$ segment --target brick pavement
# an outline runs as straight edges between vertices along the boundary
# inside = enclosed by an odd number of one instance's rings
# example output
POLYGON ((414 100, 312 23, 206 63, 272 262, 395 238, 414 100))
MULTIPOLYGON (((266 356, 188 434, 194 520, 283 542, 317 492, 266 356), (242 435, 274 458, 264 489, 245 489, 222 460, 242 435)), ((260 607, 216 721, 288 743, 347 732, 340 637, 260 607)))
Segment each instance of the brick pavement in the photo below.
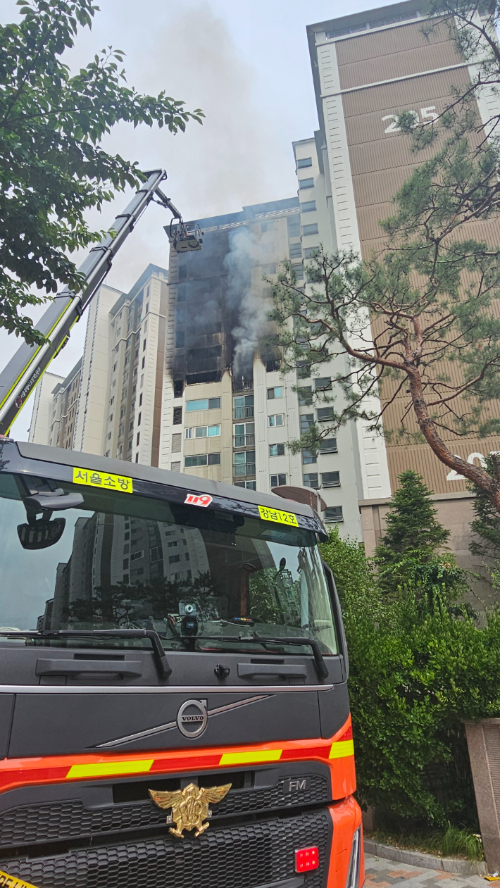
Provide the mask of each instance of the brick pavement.
MULTIPOLYGON (((440 888, 486 888, 490 884, 480 875, 460 875, 408 865, 366 854, 365 859, 365 866, 366 878, 364 884, 365 888, 392 888, 392 886, 401 886, 401 888, 440 888)), ((500 883, 492 882, 490 888, 494 888, 498 884, 500 888, 500 883)))

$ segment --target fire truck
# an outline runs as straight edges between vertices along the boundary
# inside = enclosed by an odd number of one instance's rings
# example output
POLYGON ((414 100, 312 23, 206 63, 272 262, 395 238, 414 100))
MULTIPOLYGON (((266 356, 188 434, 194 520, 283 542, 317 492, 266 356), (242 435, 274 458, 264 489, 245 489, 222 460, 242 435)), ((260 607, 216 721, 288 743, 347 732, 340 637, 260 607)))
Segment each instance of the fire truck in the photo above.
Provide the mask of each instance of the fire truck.
MULTIPOLYGON (((326 538, 323 524, 311 505, 204 479, 79 452, 15 441, 4 434, 0 444, 0 885, 46 888, 359 888, 363 881, 361 813, 355 798, 354 752, 347 685, 349 664, 340 608, 333 575, 321 559, 318 543, 326 538)), ((91 254, 87 291, 59 296, 41 327, 48 340, 44 346, 22 349, 0 376, 0 421, 4 433, 102 279, 120 234, 91 254)), ((158 171, 121 220, 128 229, 158 189, 158 171)), ((179 249, 199 249, 201 236, 180 228, 179 249)))

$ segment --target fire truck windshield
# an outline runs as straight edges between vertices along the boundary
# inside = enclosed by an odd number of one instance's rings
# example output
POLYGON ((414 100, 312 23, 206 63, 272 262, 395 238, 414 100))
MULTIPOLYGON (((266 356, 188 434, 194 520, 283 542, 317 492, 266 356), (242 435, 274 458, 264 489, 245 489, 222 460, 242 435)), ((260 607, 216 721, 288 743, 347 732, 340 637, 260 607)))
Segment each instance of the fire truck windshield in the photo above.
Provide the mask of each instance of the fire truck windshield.
MULTIPOLYGON (((0 632, 36 630, 155 629, 166 649, 192 650, 241 649, 245 636, 316 638, 323 654, 337 653, 335 625, 315 534, 311 531, 211 509, 203 509, 125 493, 64 484, 64 492, 83 494, 82 505, 47 514, 43 521, 50 526, 44 547, 27 548, 25 528, 41 517, 34 518, 26 502, 26 479, 2 472, 0 480, 0 632)), ((95 641, 64 639, 50 644, 91 644, 95 641)), ((310 647, 289 647, 292 653, 310 653, 310 647)), ((114 644, 148 646, 139 639, 114 644)), ((266 653, 281 653, 277 644, 266 646, 266 653)), ((29 643, 18 638, 8 644, 29 643)))

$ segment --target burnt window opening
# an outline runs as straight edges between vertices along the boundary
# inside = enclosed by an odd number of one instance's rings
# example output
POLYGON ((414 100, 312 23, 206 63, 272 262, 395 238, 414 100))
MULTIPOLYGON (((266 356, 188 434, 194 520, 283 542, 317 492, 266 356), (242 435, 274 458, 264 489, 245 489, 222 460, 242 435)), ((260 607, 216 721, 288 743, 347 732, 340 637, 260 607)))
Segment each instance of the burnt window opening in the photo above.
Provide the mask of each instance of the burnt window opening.
POLYGON ((187 373, 201 373, 220 369, 218 365, 222 352, 221 345, 195 349, 191 347, 187 354, 187 373))
POLYGON ((184 385, 184 380, 180 379, 178 380, 174 380, 174 398, 182 397, 184 385))
POLYGON ((182 424, 182 407, 174 407, 173 410, 173 424, 182 424))

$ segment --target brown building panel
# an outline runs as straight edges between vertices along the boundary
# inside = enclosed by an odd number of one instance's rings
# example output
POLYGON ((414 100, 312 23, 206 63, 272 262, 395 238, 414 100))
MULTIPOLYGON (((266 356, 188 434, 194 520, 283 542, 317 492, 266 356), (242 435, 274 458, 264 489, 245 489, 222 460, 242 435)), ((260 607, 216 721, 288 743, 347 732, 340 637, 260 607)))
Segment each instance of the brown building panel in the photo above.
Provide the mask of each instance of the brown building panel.
POLYGON ((436 21, 426 37, 423 32, 424 21, 420 20, 409 24, 381 31, 368 32, 357 37, 352 37, 337 42, 337 56, 339 68, 370 59, 377 60, 384 57, 390 57, 401 52, 437 46, 443 48, 443 45, 454 46, 449 39, 449 32, 447 24, 436 21))
MULTIPOLYGON (((467 490, 467 485, 465 481, 450 477, 450 470, 434 456, 427 444, 413 445, 388 446, 388 457, 391 485, 392 491, 398 487, 397 480, 400 473, 411 468, 423 475, 429 487, 436 493, 453 493, 467 490)), ((476 465, 481 464, 477 458, 472 459, 473 453, 480 453, 485 455, 492 451, 500 450, 500 436, 492 436, 485 439, 478 440, 472 437, 454 442, 453 452, 466 460, 470 459, 476 465)))
MULTIPOLYGON (((462 63, 445 25, 435 27, 427 41, 422 32, 422 21, 409 25, 339 41, 336 45, 341 88, 361 87, 342 96, 362 256, 367 256, 384 248, 384 235, 379 223, 394 211, 393 197, 417 165, 435 153, 435 146, 424 152, 412 153, 410 139, 395 130, 395 115, 404 110, 413 110, 423 119, 422 109, 430 109, 437 115, 449 104, 455 87, 461 88, 471 81, 466 67, 430 74, 424 72, 462 63), (409 79, 362 88, 363 85, 405 76, 409 79)), ((408 444, 393 437, 386 442, 392 490, 396 488, 398 475, 409 466, 423 474, 429 486, 438 494, 456 493, 467 490, 465 482, 450 476, 450 472, 433 454, 426 443, 408 444)), ((441 433, 454 452, 466 459, 473 454, 500 450, 500 437, 495 435, 479 441, 474 435, 459 439, 450 431, 442 428, 441 433)), ((383 415, 386 429, 398 430, 408 405, 408 395, 404 387, 383 415)), ((472 237, 496 242, 500 241, 500 223, 470 225, 469 232, 472 237)), ((380 392, 386 404, 397 388, 396 380, 387 380, 380 392)), ((454 384, 460 380, 460 369, 454 364, 442 367, 454 384)), ((407 423, 409 430, 419 432, 411 409, 407 423)), ((500 416, 500 404, 491 404, 491 415, 500 416)), ((459 412, 468 410, 467 401, 463 400, 457 405, 459 412)), ((373 330, 375 335, 383 329, 377 321, 373 330)))
POLYGON ((471 82, 466 67, 443 72, 430 74, 424 73, 420 76, 414 77, 389 84, 374 86, 364 89, 358 89, 343 95, 344 114, 346 119, 356 115, 379 111, 383 113, 411 108, 419 102, 428 106, 441 99, 447 99, 452 93, 450 87, 455 85, 459 88, 471 82))
POLYGON ((363 62, 356 62, 342 67, 339 72, 340 85, 343 90, 371 83, 376 83, 410 75, 429 70, 435 70, 443 67, 462 64, 463 60, 457 56, 454 46, 449 42, 394 53, 377 59, 370 59, 363 62))

